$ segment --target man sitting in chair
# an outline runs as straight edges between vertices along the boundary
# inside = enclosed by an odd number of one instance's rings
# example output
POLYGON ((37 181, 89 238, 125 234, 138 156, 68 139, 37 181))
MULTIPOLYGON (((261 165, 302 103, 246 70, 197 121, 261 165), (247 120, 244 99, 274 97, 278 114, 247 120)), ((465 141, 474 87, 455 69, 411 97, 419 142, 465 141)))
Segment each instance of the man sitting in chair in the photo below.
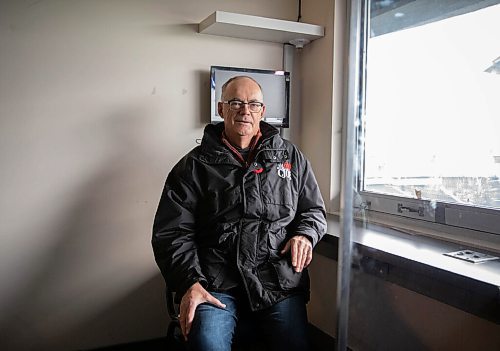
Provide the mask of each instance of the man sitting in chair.
POLYGON ((201 144, 192 150, 174 166, 166 181, 154 222, 152 243, 156 261, 169 287, 181 296, 179 320, 182 332, 190 350, 230 350, 237 326, 243 323, 251 323, 256 329, 255 339, 262 339, 270 350, 308 350, 306 303, 309 298, 309 279, 306 268, 311 261, 313 248, 326 231, 324 204, 315 178, 309 162, 296 146, 280 137, 277 129, 261 120, 265 111, 262 89, 254 79, 244 76, 237 76, 227 81, 222 88, 221 100, 218 104, 218 112, 225 122, 206 126, 201 144))

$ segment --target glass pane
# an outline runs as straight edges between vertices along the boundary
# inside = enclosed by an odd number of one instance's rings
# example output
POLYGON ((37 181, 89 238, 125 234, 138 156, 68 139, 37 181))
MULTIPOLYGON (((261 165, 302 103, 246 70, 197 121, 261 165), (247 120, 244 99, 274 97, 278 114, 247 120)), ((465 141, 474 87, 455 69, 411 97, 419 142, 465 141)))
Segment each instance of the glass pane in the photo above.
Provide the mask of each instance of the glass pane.
POLYGON ((397 1, 372 1, 370 36, 368 40, 365 129, 364 190, 380 193, 487 207, 500 208, 500 58, 500 4, 481 8, 472 5, 460 11, 445 7, 454 1, 442 2, 443 6, 418 6, 419 1, 412 2, 412 6, 396 7, 397 1))

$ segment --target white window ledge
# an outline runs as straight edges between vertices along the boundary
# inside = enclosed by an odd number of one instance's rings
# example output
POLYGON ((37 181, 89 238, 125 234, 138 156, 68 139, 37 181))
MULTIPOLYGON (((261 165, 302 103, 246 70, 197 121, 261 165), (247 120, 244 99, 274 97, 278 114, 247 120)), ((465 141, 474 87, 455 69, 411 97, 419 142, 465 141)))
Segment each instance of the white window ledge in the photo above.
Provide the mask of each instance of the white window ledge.
MULTIPOLYGON (((473 263, 446 256, 443 254, 466 249, 470 249, 499 257, 498 253, 475 249, 470 247, 425 236, 406 233, 395 229, 369 223, 364 224, 356 220, 351 234, 353 243, 353 268, 399 285, 497 323, 500 323, 500 259, 478 263, 473 263)), ((337 260, 338 241, 340 230, 339 216, 334 215, 328 215, 328 233, 315 249, 316 253, 337 260)))

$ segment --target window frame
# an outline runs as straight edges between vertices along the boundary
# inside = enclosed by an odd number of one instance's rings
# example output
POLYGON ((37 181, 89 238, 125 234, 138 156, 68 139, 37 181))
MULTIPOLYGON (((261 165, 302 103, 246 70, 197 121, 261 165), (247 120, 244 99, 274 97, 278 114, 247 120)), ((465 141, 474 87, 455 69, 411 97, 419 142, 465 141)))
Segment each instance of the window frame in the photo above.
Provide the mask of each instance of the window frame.
POLYGON ((409 198, 372 192, 364 190, 364 159, 365 149, 364 140, 367 67, 368 43, 368 35, 370 28, 370 12, 371 0, 359 0, 361 4, 359 13, 362 23, 360 35, 357 41, 357 52, 359 56, 356 69, 348 71, 349 76, 354 75, 354 79, 357 83, 357 91, 348 90, 347 95, 355 94, 349 100, 357 102, 355 139, 355 177, 354 182, 355 196, 354 205, 355 218, 375 222, 400 228, 409 228, 413 232, 434 235, 448 240, 472 243, 481 246, 500 251, 500 209, 495 209, 469 205, 450 203, 425 199, 409 198))

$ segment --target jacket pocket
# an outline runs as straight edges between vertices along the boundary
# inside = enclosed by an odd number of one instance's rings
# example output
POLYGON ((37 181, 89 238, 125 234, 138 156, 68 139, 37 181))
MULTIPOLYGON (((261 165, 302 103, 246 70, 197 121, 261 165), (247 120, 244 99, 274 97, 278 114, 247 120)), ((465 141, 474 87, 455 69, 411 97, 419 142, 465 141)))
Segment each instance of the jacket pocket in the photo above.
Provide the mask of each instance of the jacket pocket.
POLYGON ((260 175, 262 193, 264 203, 294 207, 294 202, 293 185, 297 179, 297 173, 289 159, 288 152, 285 150, 265 150, 262 155, 261 160, 264 170, 260 175))
POLYGON ((281 169, 282 165, 279 163, 270 163, 266 165, 266 171, 261 176, 261 180, 262 198, 264 202, 268 204, 285 206, 293 208, 294 206, 293 180, 290 171, 285 175, 281 169))
POLYGON ((260 177, 261 196, 264 207, 264 212, 263 217, 270 221, 276 221, 286 219, 290 219, 294 217, 296 209, 296 203, 298 199, 297 191, 295 189, 295 178, 292 174, 291 179, 286 176, 281 178, 278 168, 281 164, 277 163, 270 163, 265 166, 265 170, 260 177))
POLYGON ((269 262, 258 269, 258 276, 261 283, 266 289, 274 291, 290 291, 295 290, 300 291, 308 289, 308 275, 306 269, 299 273, 295 272, 290 264, 289 264, 287 259, 281 259, 281 260, 269 262))
POLYGON ((288 291, 289 290, 303 290, 308 288, 309 281, 308 277, 307 270, 303 270, 302 272, 296 272, 288 261, 289 260, 284 258, 280 260, 272 263, 277 275, 279 284, 282 290, 288 291))

